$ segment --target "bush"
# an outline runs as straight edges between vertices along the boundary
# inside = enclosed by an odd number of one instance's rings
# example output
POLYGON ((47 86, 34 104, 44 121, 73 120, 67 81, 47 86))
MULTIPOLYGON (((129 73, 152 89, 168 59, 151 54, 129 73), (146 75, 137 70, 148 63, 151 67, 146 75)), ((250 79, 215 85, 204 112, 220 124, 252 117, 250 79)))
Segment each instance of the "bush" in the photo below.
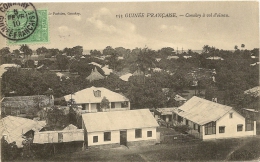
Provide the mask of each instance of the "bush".
POLYGON ((190 129, 191 128, 187 125, 177 125, 172 127, 176 130, 174 131, 177 131, 181 133, 187 133, 190 129))

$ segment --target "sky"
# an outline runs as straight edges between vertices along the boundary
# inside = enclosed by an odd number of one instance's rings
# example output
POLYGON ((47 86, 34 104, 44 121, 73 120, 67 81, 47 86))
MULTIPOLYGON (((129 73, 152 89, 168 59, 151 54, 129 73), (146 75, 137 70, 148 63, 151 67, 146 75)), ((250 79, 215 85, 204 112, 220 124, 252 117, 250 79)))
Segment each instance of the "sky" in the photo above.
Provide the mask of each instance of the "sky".
MULTIPOLYGON (((83 46, 84 50, 96 49, 101 50, 108 46, 117 47, 122 47, 132 49, 137 47, 142 48, 147 47, 156 50, 165 47, 171 47, 175 49, 184 49, 201 50, 204 45, 213 46, 220 49, 229 50, 233 50, 235 45, 241 46, 241 44, 245 44, 245 48, 250 50, 254 48, 259 48, 259 6, 258 2, 222 2, 212 2, 134 2, 130 3, 122 2, 110 3, 106 2, 92 3, 33 3, 36 9, 47 9, 49 13, 49 28, 50 42, 48 43, 29 45, 34 50, 42 46, 49 48, 58 48, 62 50, 66 47, 71 48, 78 45, 83 46), (176 13, 177 17, 147 17, 147 13, 176 13), (124 17, 129 13, 143 13, 145 17, 124 17), (229 17, 206 17, 212 13, 228 14, 229 17), (193 15, 201 15, 205 14, 205 17, 186 17, 186 14, 193 15), (58 13, 64 13, 67 15, 53 15, 53 12, 58 13), (78 13, 81 15, 68 15, 68 12, 73 13, 78 13), (122 15, 122 18, 117 18, 116 15, 122 15)), ((0 42, 6 41, 1 35, 0 42)), ((11 50, 19 46, 10 46, 11 50)))

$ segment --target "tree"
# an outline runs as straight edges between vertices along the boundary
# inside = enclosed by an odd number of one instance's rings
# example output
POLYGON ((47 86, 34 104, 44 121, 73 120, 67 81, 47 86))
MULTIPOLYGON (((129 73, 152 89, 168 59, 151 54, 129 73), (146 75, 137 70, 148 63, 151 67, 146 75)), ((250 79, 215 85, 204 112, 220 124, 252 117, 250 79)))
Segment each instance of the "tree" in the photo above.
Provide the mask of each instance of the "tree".
POLYGON ((32 51, 27 44, 24 44, 20 46, 20 52, 21 50, 24 54, 24 58, 26 55, 28 60, 28 56, 31 56, 32 55, 32 51))
POLYGON ((61 70, 62 71, 67 69, 68 61, 68 59, 66 55, 59 54, 55 57, 57 58, 57 63, 59 70, 61 70))
POLYGON ((64 114, 63 110, 59 109, 57 109, 59 108, 55 106, 51 108, 47 111, 47 120, 46 118, 47 126, 48 126, 54 129, 55 131, 58 128, 62 127, 63 125, 67 125, 68 121, 67 120, 67 116, 65 115, 64 114))
POLYGON ((236 44, 234 47, 235 50, 238 50, 238 46, 236 44))
POLYGON ((103 98, 100 105, 100 110, 98 111, 104 111, 105 110, 106 112, 106 109, 110 108, 109 104, 109 100, 105 97, 103 97, 103 98))
POLYGON ((10 55, 9 56, 10 52, 10 48, 9 47, 5 47, 0 50, 0 55, 1 59, 0 57, 1 64, 8 63, 10 63, 12 59, 10 55))
POLYGON ((151 71, 148 69, 150 69, 155 66, 154 61, 153 63, 154 58, 152 57, 154 53, 155 52, 147 48, 144 48, 144 49, 140 51, 137 57, 137 61, 136 59, 135 63, 138 71, 139 70, 144 73, 143 78, 144 84, 145 82, 145 74, 148 74, 145 72, 151 71))
POLYGON ((115 50, 110 46, 107 46, 103 51, 103 55, 107 56, 105 55, 112 55, 110 54, 114 53, 115 50))
POLYGON ((208 45, 204 45, 203 47, 203 51, 201 52, 205 53, 209 53, 210 49, 210 46, 208 45))
POLYGON ((37 49, 36 50, 37 55, 43 54, 47 54, 48 53, 48 49, 45 47, 41 47, 37 49))
POLYGON ((241 44, 241 48, 244 49, 245 48, 245 44, 241 44))

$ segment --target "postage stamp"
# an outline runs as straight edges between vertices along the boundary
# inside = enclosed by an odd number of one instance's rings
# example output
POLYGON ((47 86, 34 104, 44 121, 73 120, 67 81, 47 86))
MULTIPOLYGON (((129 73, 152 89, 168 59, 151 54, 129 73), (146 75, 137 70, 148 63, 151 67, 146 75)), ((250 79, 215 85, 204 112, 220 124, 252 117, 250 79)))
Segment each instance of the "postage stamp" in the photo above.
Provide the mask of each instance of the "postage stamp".
POLYGON ((38 17, 36 9, 32 3, 1 3, 0 6, 0 34, 9 40, 13 40, 16 41, 25 39, 32 35, 36 29, 38 24, 38 17))
POLYGON ((35 31, 31 34, 28 38, 20 40, 9 40, 8 39, 7 44, 11 45, 24 44, 29 44, 48 43, 49 41, 49 28, 48 21, 49 23, 48 16, 48 11, 45 9, 39 9, 41 10, 37 10, 38 20, 38 24, 35 31))

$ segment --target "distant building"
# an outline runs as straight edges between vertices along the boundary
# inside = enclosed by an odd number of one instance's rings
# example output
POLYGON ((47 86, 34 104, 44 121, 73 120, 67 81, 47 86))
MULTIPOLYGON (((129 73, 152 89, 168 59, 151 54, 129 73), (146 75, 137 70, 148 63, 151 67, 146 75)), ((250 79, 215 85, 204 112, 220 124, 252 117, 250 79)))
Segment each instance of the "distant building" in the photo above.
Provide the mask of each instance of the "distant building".
POLYGON ((154 116, 155 114, 155 119, 158 119, 159 118, 166 122, 172 122, 172 113, 177 110, 177 107, 172 107, 174 108, 159 108, 155 109, 154 116))
POLYGON ((103 68, 102 66, 102 69, 105 75, 110 75, 113 71, 113 70, 108 68, 108 66, 104 66, 103 68))
POLYGON ((182 105, 188 100, 186 99, 181 96, 177 94, 176 96, 175 94, 174 100, 177 104, 175 105, 180 106, 182 105))
POLYGON ((105 77, 99 73, 97 69, 96 68, 95 66, 94 70, 92 70, 91 74, 87 77, 85 78, 91 82, 95 80, 98 80, 106 78, 105 77))
POLYGON ((64 96, 64 97, 67 102, 70 101, 71 98, 74 99, 74 100, 76 104, 77 105, 82 107, 82 111, 89 112, 97 112, 100 107, 101 102, 104 97, 109 100, 109 108, 103 111, 112 111, 125 110, 129 110, 130 108, 130 104, 129 99, 128 99, 124 96, 118 93, 111 91, 108 89, 101 87, 96 87, 92 86, 94 87, 87 88, 77 92, 76 93, 72 95, 68 95, 64 96))
POLYGON ((3 73, 4 73, 10 68, 14 67, 15 68, 19 68, 20 66, 21 65, 13 64, 3 64, 1 65, 0 66, 0 78, 2 78, 3 73))
POLYGON ((169 60, 174 59, 178 59, 180 57, 176 56, 168 56, 167 59, 169 60))
POLYGON ((142 109, 140 110, 114 111, 115 112, 88 113, 82 115, 84 132, 85 142, 86 146, 89 148, 93 147, 104 148, 119 147, 117 146, 123 145, 127 146, 140 145, 155 144, 157 136, 156 129, 158 126, 158 124, 149 110, 150 109, 142 109))
POLYGON ((34 96, 20 96, 8 97, 4 97, 1 101, 1 110, 7 115, 21 116, 28 113, 31 109, 35 109, 40 108, 50 107, 54 105, 54 97, 52 96, 40 95, 36 95, 34 96))
POLYGON ((180 107, 173 113, 173 124, 177 124, 188 125, 192 129, 188 133, 192 134, 197 137, 203 140, 212 139, 227 138, 244 137, 256 135, 256 121, 248 118, 245 118, 237 112, 231 107, 214 102, 210 101, 194 96, 180 107))
POLYGON ((121 76, 120 75, 120 79, 124 81, 128 81, 129 79, 133 74, 129 73, 125 74, 121 76))
POLYGON ((209 57, 206 59, 213 60, 225 60, 223 58, 218 56, 213 56, 215 57, 209 57))
POLYGON ((255 97, 260 97, 260 86, 255 86, 257 87, 254 87, 243 92, 246 94, 248 94, 255 97))

